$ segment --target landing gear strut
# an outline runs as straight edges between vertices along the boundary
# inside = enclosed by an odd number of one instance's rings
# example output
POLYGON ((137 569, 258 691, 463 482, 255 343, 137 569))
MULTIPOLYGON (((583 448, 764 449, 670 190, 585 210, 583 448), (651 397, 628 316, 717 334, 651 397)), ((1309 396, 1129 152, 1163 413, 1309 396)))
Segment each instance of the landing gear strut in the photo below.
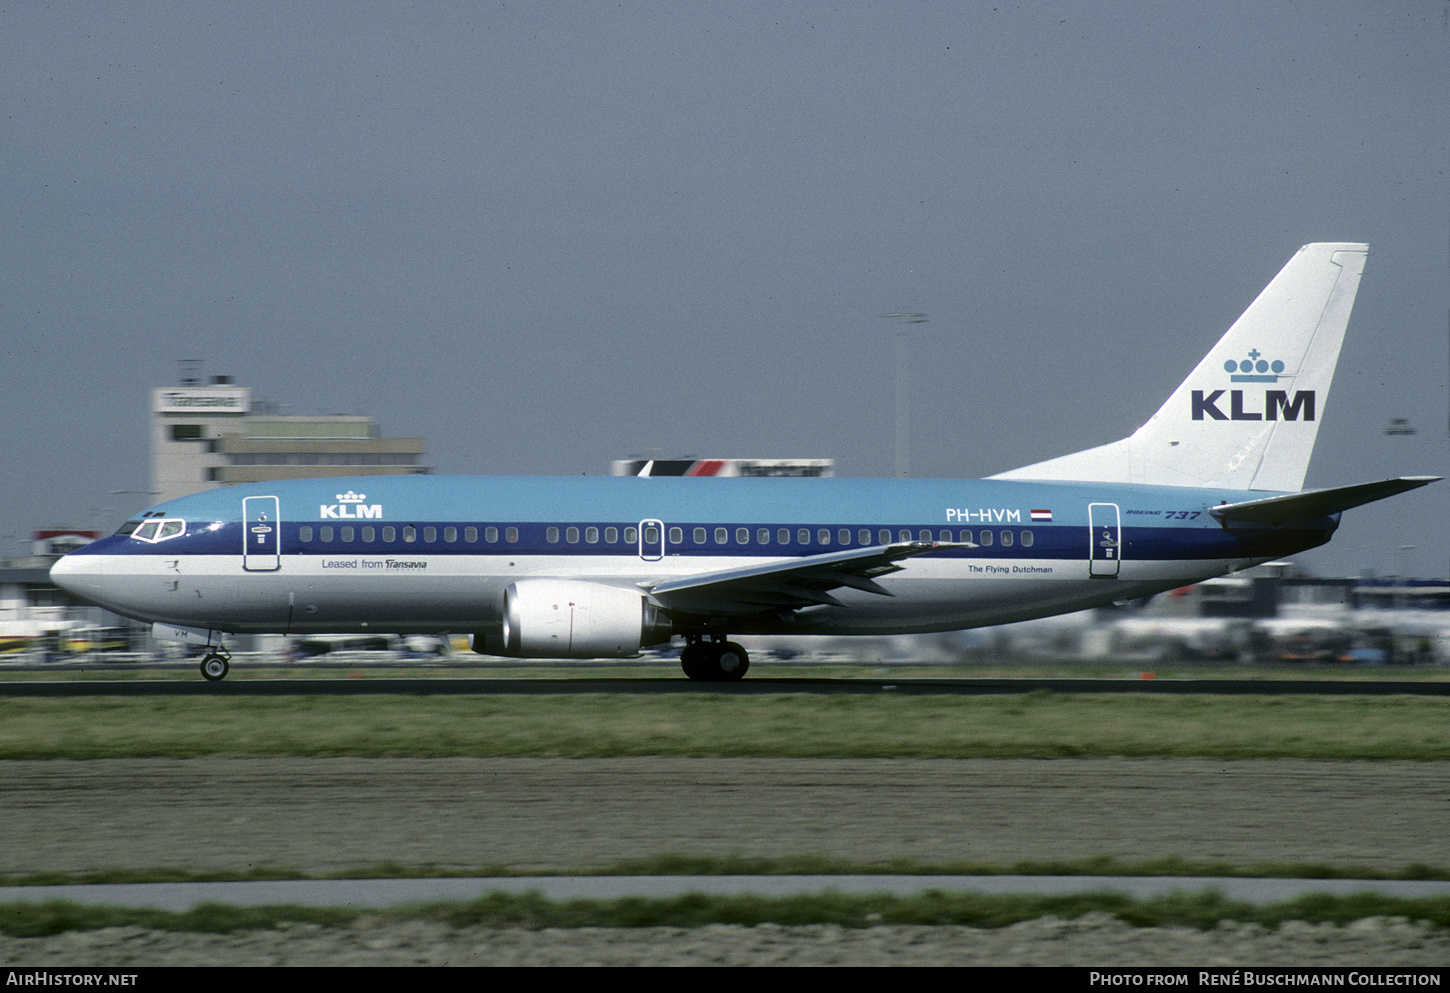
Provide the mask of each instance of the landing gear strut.
POLYGON ((749 666, 748 653, 739 644, 721 640, 691 639, 681 653, 681 666, 688 678, 698 681, 727 682, 738 681, 744 676, 749 666))
POLYGON ((229 670, 230 653, 222 647, 218 646, 203 658, 200 667, 201 674, 209 681, 219 681, 225 678, 229 670))

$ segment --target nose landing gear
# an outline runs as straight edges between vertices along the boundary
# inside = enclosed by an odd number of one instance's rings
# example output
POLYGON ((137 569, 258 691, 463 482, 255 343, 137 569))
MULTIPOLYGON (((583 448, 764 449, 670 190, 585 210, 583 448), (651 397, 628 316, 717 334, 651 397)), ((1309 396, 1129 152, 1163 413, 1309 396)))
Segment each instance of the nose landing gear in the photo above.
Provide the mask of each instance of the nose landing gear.
POLYGON ((202 676, 209 681, 219 681, 225 678, 229 671, 229 665, 230 653, 221 647, 217 647, 204 657, 200 666, 202 676))
POLYGON ((721 640, 706 641, 702 639, 691 639, 681 653, 681 667, 689 679, 699 681, 724 682, 739 681, 745 674, 749 666, 748 653, 739 644, 721 640))

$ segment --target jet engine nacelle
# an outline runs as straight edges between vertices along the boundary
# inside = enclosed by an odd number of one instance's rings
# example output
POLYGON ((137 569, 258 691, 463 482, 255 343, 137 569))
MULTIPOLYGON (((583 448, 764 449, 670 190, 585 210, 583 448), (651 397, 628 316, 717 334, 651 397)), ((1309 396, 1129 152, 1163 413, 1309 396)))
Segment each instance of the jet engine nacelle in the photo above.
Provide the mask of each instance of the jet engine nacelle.
POLYGON ((474 635, 474 650, 482 653, 525 658, 626 658, 638 655, 642 646, 669 640, 673 626, 638 590, 582 581, 534 579, 511 583, 503 592, 501 630, 474 635))

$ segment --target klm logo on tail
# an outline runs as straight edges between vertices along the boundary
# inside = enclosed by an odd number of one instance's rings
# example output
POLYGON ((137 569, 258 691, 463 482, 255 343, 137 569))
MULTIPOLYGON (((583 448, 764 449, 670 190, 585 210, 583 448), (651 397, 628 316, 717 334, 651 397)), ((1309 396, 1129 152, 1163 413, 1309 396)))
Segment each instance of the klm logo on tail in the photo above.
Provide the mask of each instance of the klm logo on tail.
MULTIPOLYGON (((1207 393, 1202 390, 1193 390, 1191 394, 1192 419, 1196 421, 1211 420, 1258 421, 1297 420, 1314 421, 1316 414, 1316 396, 1313 390, 1293 392, 1292 400, 1287 390, 1265 390, 1259 403, 1256 393, 1238 389, 1228 390, 1229 409, 1227 414, 1217 405, 1227 391, 1220 389, 1207 393), (1250 406, 1245 408, 1246 392, 1250 406)), ((1285 363, 1280 360, 1269 361, 1255 348, 1248 353, 1249 357, 1241 362, 1230 359, 1223 364, 1233 383, 1277 383, 1284 375, 1285 363)))

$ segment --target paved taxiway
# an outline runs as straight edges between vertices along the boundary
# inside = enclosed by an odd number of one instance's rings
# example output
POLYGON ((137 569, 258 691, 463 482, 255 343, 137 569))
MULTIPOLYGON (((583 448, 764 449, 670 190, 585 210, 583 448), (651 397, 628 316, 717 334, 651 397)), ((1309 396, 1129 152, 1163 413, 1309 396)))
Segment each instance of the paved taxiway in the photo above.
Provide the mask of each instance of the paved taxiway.
POLYGON ((609 900, 626 897, 667 898, 690 894, 779 897, 824 893, 913 895, 929 890, 954 893, 1061 895, 1088 893, 1122 893, 1142 900, 1182 892, 1217 891, 1232 900, 1256 904, 1284 902, 1309 893, 1347 895, 1367 892, 1403 898, 1450 896, 1450 882, 1425 881, 1203 877, 882 875, 662 876, 551 876, 471 878, 301 880, 0 887, 0 903, 62 900, 85 904, 185 911, 208 902, 240 907, 287 905, 381 909, 416 903, 469 901, 490 893, 535 894, 557 901, 581 899, 609 900))

